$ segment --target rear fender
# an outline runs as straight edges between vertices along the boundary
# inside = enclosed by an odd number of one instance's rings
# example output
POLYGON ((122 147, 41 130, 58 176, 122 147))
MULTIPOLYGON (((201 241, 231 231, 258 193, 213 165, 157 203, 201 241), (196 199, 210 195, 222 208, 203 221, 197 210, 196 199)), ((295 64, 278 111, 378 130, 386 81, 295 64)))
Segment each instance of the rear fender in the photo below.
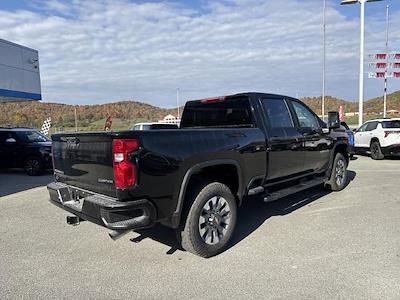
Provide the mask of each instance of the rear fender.
POLYGON ((223 165, 230 165, 234 166, 237 172, 238 180, 238 190, 236 195, 240 202, 243 196, 244 190, 242 180, 241 169, 239 164, 237 161, 229 159, 220 159, 216 160, 213 160, 200 163, 193 166, 186 172, 181 184, 177 202, 176 208, 171 218, 171 227, 176 228, 179 226, 181 218, 182 210, 189 183, 192 176, 200 171, 205 168, 208 167, 223 165))

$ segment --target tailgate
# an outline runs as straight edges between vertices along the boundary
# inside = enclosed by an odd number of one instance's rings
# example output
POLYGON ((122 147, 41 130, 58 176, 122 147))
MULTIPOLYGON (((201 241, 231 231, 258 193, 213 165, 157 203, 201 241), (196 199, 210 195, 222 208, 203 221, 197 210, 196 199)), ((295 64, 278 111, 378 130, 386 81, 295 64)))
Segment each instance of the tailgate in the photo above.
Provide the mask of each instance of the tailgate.
POLYGON ((54 170, 56 181, 80 188, 115 197, 116 193, 114 182, 114 178, 112 156, 112 144, 113 136, 104 133, 57 134, 52 136, 53 144, 53 150, 54 170))

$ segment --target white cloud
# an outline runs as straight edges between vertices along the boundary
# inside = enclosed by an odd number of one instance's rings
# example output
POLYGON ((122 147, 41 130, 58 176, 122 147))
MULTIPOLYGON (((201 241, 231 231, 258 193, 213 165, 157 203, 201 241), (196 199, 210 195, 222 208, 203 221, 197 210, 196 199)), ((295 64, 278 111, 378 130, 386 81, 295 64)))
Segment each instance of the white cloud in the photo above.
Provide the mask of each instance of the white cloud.
MULTIPOLYGON (((196 11, 175 3, 162 2, 134 3, 124 0, 84 0, 59 1, 53 0, 31 11, 0 11, 0 37, 38 49, 40 53, 43 92, 46 101, 90 103, 124 99, 138 99, 162 106, 174 106, 175 89, 179 86, 185 99, 247 91, 261 91, 294 95, 321 95, 321 2, 314 0, 263 1, 259 0, 214 1, 206 2, 203 11, 196 11)), ((327 90, 328 94, 351 99, 357 99, 359 25, 357 20, 348 20, 330 5, 328 12, 328 61, 327 90)), ((383 50, 384 19, 376 17, 368 19, 367 44, 368 51, 383 50)), ((400 12, 393 14, 391 36, 393 49, 400 48, 400 12)), ((381 82, 368 80, 366 90, 367 96, 371 97, 381 93, 381 82)), ((400 85, 393 80, 390 84, 392 89, 400 89, 400 85)))

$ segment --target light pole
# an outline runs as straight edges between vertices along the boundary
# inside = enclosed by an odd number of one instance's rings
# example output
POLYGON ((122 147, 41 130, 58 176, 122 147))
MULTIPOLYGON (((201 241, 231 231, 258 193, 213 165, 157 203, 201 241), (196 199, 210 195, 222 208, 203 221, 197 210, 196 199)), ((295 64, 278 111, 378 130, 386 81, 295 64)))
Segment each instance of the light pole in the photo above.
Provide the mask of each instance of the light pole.
POLYGON ((386 58, 385 79, 384 77, 384 100, 383 117, 386 118, 387 114, 387 84, 388 78, 387 80, 388 71, 389 55, 388 51, 389 33, 389 5, 387 5, 386 8, 386 40, 385 44, 386 58))
POLYGON ((383 0, 342 0, 341 5, 349 4, 353 4, 360 3, 361 5, 360 20, 361 24, 360 33, 360 63, 359 86, 359 126, 361 126, 363 122, 363 112, 364 90, 364 61, 365 27, 365 3, 370 2, 377 2, 383 0))
POLYGON ((321 107, 322 115, 322 119, 325 120, 325 83, 326 63, 326 0, 324 0, 323 5, 323 61, 322 80, 322 109, 321 107))

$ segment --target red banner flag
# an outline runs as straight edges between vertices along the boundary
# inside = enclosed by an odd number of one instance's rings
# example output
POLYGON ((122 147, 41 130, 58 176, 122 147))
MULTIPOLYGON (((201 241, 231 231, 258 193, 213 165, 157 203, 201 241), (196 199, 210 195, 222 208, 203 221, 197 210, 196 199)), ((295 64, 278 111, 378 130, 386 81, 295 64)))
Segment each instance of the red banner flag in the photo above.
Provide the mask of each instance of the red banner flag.
POLYGON ((110 115, 106 120, 104 128, 105 131, 111 130, 112 122, 112 118, 110 115))
POLYGON ((339 107, 339 115, 340 121, 344 121, 345 117, 344 109, 342 105, 339 107))
POLYGON ((376 56, 376 59, 386 59, 386 54, 382 53, 377 53, 379 54, 376 54, 375 58, 376 56))

